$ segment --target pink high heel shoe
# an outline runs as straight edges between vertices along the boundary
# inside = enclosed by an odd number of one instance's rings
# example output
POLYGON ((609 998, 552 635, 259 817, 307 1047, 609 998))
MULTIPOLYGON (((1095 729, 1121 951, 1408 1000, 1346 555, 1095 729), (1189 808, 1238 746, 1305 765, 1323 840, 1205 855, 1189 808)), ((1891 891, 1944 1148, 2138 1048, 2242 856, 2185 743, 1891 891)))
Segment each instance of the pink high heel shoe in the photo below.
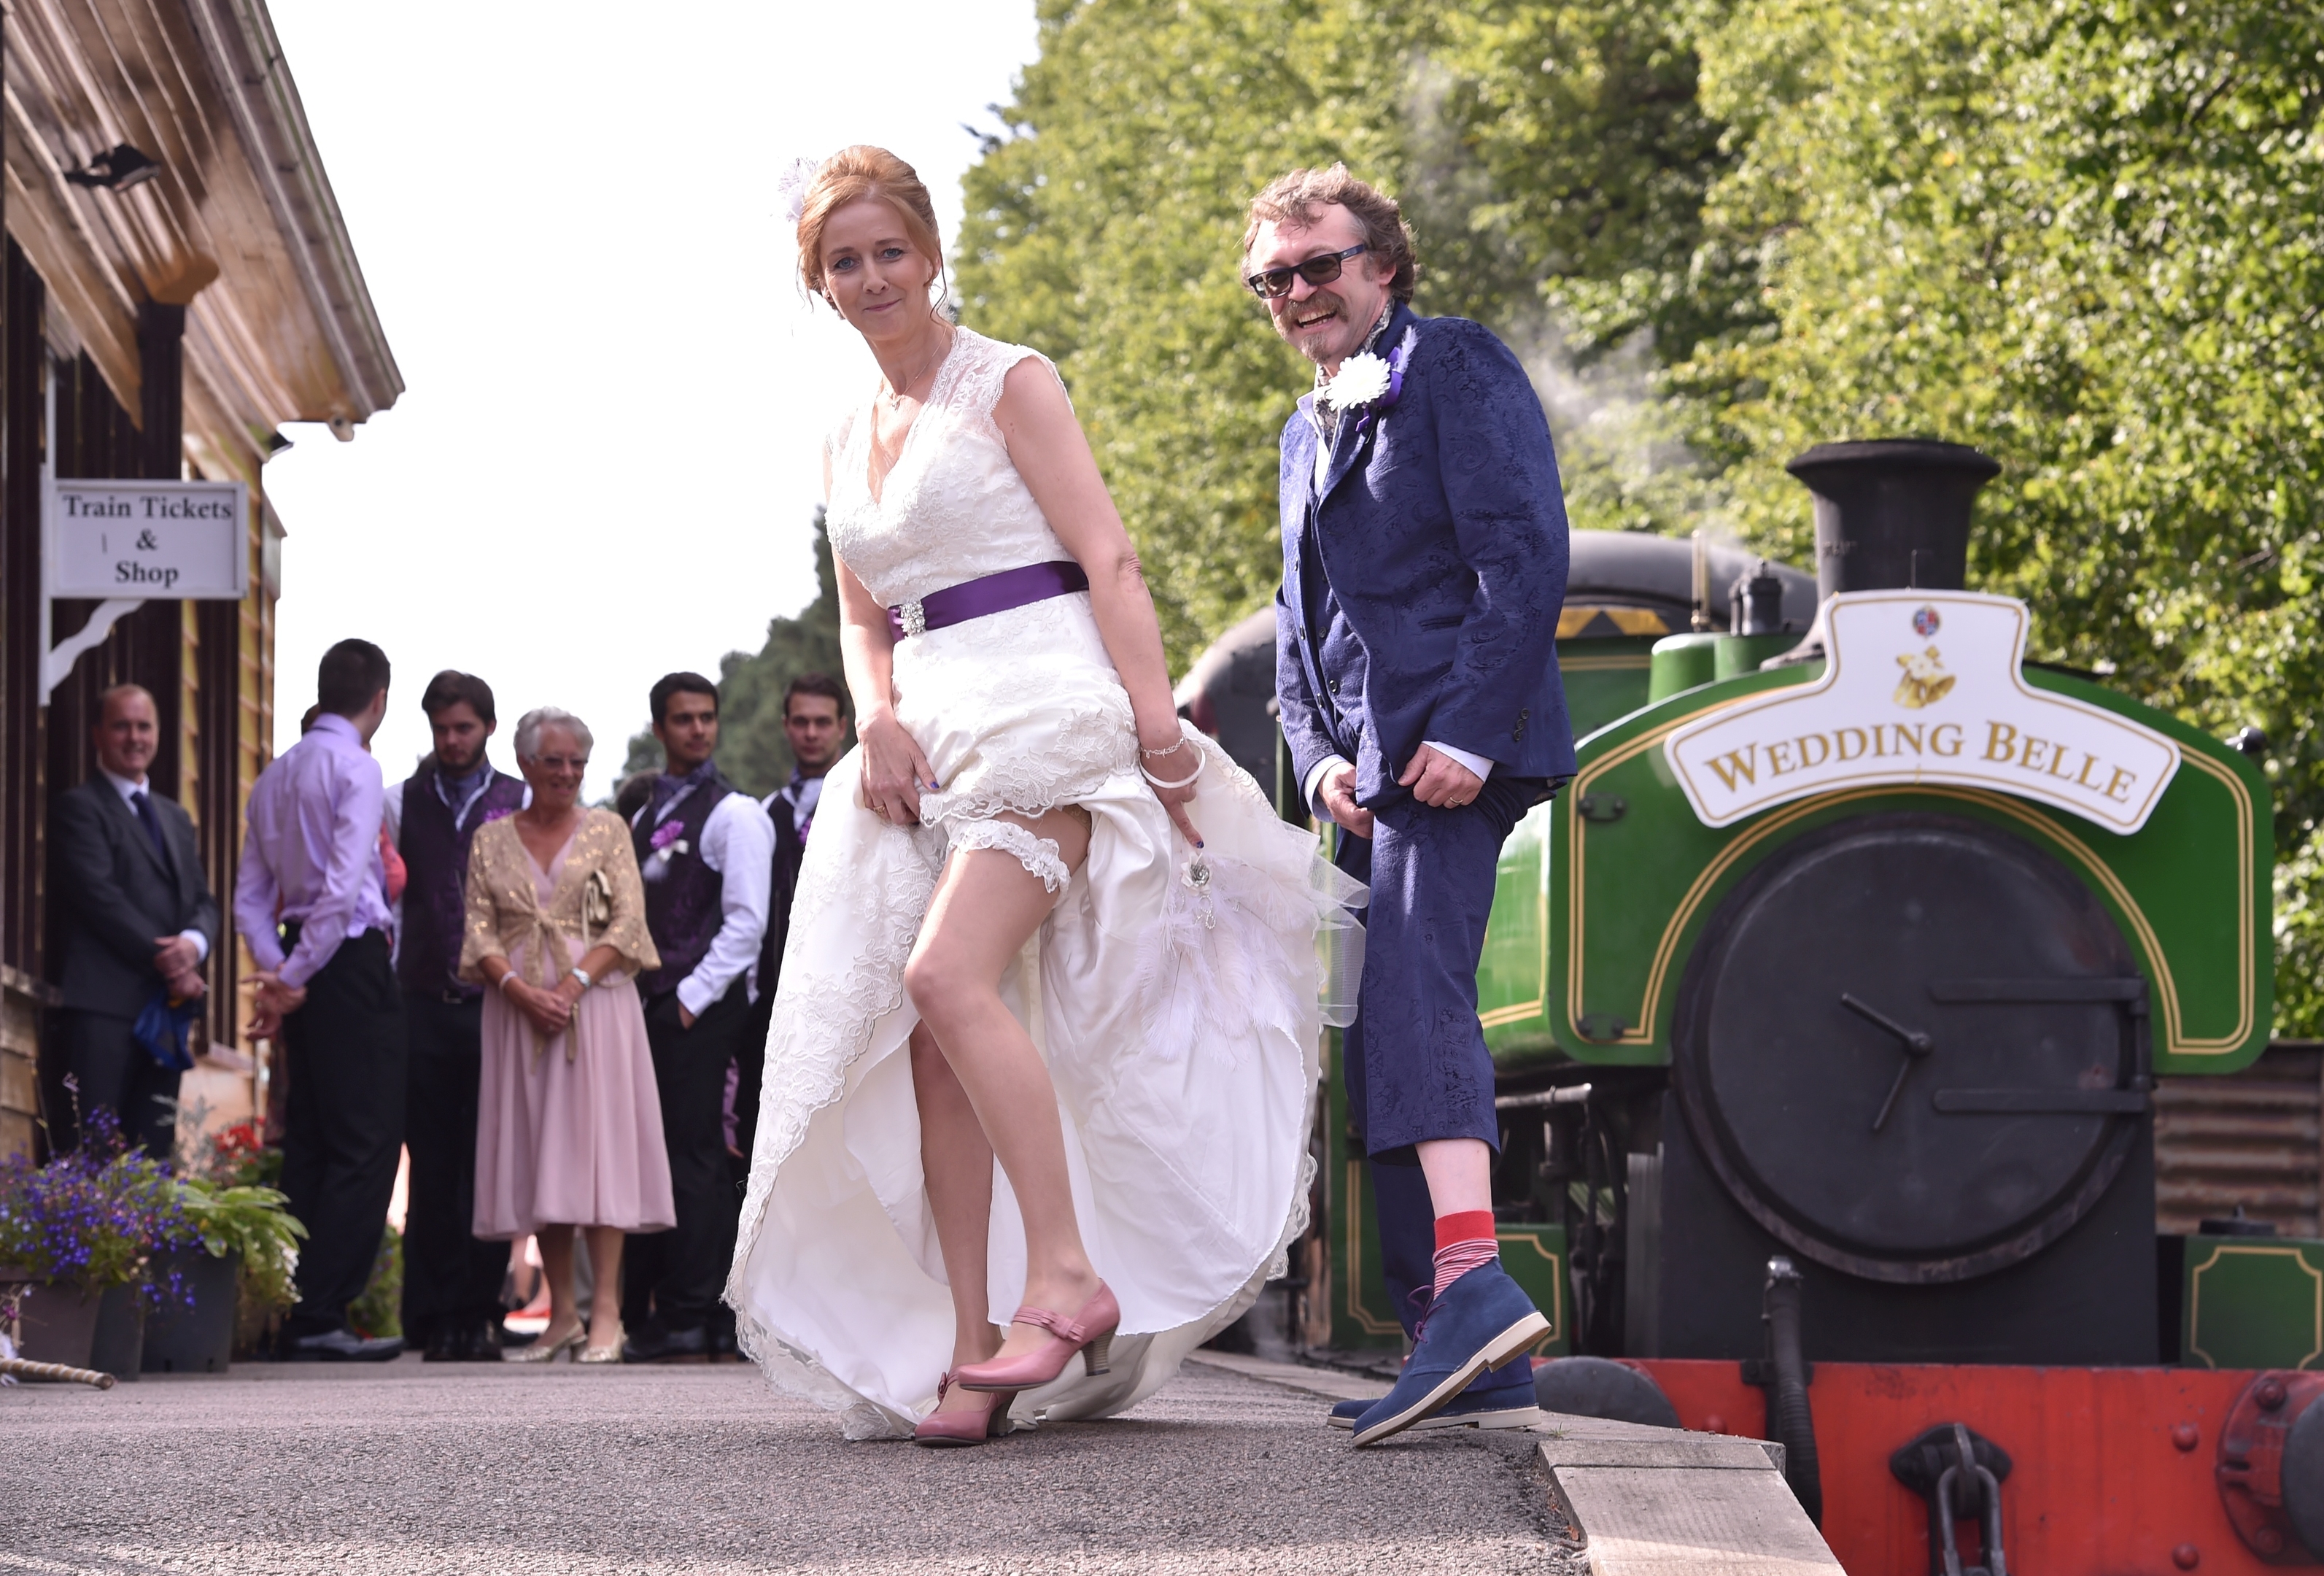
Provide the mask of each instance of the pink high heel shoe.
POLYGON ((1109 1373, 1110 1347, 1120 1322, 1120 1307, 1111 1291, 1101 1281, 1097 1291, 1071 1321, 1048 1311, 1027 1306, 1018 1309, 1011 1322, 1048 1329, 1053 1338, 1043 1347, 1018 1357, 964 1366, 955 1372, 955 1381, 966 1389, 982 1392, 1020 1391, 1047 1384, 1059 1377, 1076 1351, 1082 1354, 1089 1376, 1109 1373))
MULTIPOLYGON (((1014 1391, 989 1392, 989 1405, 982 1412, 933 1412, 918 1423, 914 1433, 915 1443, 932 1448, 964 1448, 981 1444, 1000 1436, 999 1429, 1006 1418, 1014 1391)), ((958 1370, 945 1374, 939 1381, 938 1406, 958 1378, 958 1370)))

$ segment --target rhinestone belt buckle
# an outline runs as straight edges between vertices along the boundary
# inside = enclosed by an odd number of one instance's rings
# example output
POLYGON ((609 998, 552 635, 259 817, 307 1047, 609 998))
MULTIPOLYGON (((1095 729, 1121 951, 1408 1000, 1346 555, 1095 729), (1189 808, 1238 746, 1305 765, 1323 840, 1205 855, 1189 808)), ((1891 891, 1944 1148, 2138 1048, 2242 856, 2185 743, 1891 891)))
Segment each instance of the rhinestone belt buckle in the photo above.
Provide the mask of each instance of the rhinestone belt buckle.
POLYGON ((925 636, 927 631, 924 605, 919 599, 909 599, 901 604, 899 610, 900 619, 905 634, 910 637, 925 636))

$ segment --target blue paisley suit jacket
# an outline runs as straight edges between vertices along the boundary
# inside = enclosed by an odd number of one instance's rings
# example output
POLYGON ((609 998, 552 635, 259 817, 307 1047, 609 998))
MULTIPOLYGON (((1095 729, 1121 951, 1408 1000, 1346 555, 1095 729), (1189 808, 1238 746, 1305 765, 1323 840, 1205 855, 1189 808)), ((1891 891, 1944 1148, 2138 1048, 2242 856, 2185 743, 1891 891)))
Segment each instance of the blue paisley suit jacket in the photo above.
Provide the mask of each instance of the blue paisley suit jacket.
POLYGON ((1424 319, 1400 305, 1377 345, 1384 356, 1412 329, 1417 337, 1394 403, 1346 415, 1319 491, 1311 392, 1281 432, 1280 506, 1285 569, 1277 603, 1279 717, 1301 779, 1334 754, 1356 763, 1358 802, 1373 808, 1405 794, 1395 780, 1424 741, 1440 742, 1493 760, 1496 774, 1558 779, 1572 774, 1575 756, 1554 645, 1568 575, 1568 529, 1551 434, 1530 382, 1511 351, 1479 323, 1457 318, 1424 319), (1307 606, 1311 555, 1360 649, 1362 661, 1325 671, 1326 613, 1307 606))

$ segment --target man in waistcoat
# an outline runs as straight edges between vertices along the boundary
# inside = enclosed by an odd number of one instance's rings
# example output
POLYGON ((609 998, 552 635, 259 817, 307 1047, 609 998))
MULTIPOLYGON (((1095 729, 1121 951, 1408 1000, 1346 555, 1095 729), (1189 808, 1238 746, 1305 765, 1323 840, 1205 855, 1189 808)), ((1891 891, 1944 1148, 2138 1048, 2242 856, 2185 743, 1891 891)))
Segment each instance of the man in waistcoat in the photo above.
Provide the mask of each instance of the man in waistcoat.
POLYGON ((1569 543, 1555 458, 1542 409, 1517 357, 1478 323, 1413 313, 1413 244, 1394 201, 1337 167, 1286 174, 1253 201, 1242 270, 1281 336, 1317 366, 1315 385, 1283 429, 1278 481, 1285 574, 1278 598, 1278 710, 1308 802, 1338 828, 1336 861, 1371 888, 1358 1018, 1342 1039, 1343 1076, 1379 1199, 1383 1265, 1404 1291, 1414 1351, 1389 1395, 1334 1413, 1363 1447, 1414 1426, 1517 1426, 1535 1417, 1526 1352, 1548 1326, 1499 1262, 1489 1183, 1498 1143, 1493 1071, 1476 1011, 1476 976, 1500 848, 1517 820, 1575 767, 1554 643, 1564 592, 1569 543))
POLYGON ((847 737, 845 687, 836 677, 812 671, 792 679, 783 698, 783 728, 795 765, 788 784, 761 802, 772 824, 774 838, 767 922, 760 957, 750 1026, 738 1053, 733 1121, 738 1190, 745 1183, 755 1136, 767 1040, 798 876, 826 774, 841 755, 847 737))
POLYGON ((677 1218, 672 1231, 628 1238, 623 1269, 624 1361, 706 1359, 721 1343, 713 1338, 740 1211, 723 1132, 726 1075, 747 1031, 767 909, 774 829, 754 799, 735 791, 717 771, 718 696, 713 681, 683 671, 662 677, 649 694, 652 728, 666 758, 649 801, 632 820, 633 845, 644 884, 646 917, 661 964, 638 978, 656 1074, 677 1218))
POLYGON ((407 871, 395 966, 404 1001, 408 1053, 405 1142, 410 1159, 402 1316, 405 1335, 431 1361, 495 1361, 501 1350, 502 1290, 509 1258, 507 1245, 473 1238, 474 1181, 480 1089, 482 988, 457 978, 465 924, 465 888, 471 844, 478 827, 521 810, 530 796, 522 780, 493 769, 485 747, 496 727, 495 701, 490 686, 475 675, 447 669, 431 679, 420 700, 435 746, 408 780, 387 790, 385 818, 407 871))

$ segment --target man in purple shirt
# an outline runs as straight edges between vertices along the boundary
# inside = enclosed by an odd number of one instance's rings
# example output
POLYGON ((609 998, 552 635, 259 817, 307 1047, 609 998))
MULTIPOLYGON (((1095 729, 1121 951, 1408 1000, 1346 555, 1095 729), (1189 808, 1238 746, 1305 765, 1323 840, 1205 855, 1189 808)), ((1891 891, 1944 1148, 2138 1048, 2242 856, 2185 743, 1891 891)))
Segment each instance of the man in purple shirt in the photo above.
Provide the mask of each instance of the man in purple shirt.
POLYGON ((235 923, 258 966, 252 1036, 272 1038, 284 1050, 288 1098, 282 1183, 290 1212, 309 1228, 296 1273, 299 1301, 284 1325, 282 1356, 292 1360, 389 1360, 401 1349, 400 1339, 363 1339, 346 1327, 346 1310, 364 1291, 381 1242, 404 1130, 406 1042, 401 996, 391 969, 390 913, 380 853, 384 779, 367 746, 385 714, 390 672, 387 656, 374 644, 350 638, 327 651, 318 672, 318 716, 300 741, 265 769, 253 788, 234 909, 235 923))

